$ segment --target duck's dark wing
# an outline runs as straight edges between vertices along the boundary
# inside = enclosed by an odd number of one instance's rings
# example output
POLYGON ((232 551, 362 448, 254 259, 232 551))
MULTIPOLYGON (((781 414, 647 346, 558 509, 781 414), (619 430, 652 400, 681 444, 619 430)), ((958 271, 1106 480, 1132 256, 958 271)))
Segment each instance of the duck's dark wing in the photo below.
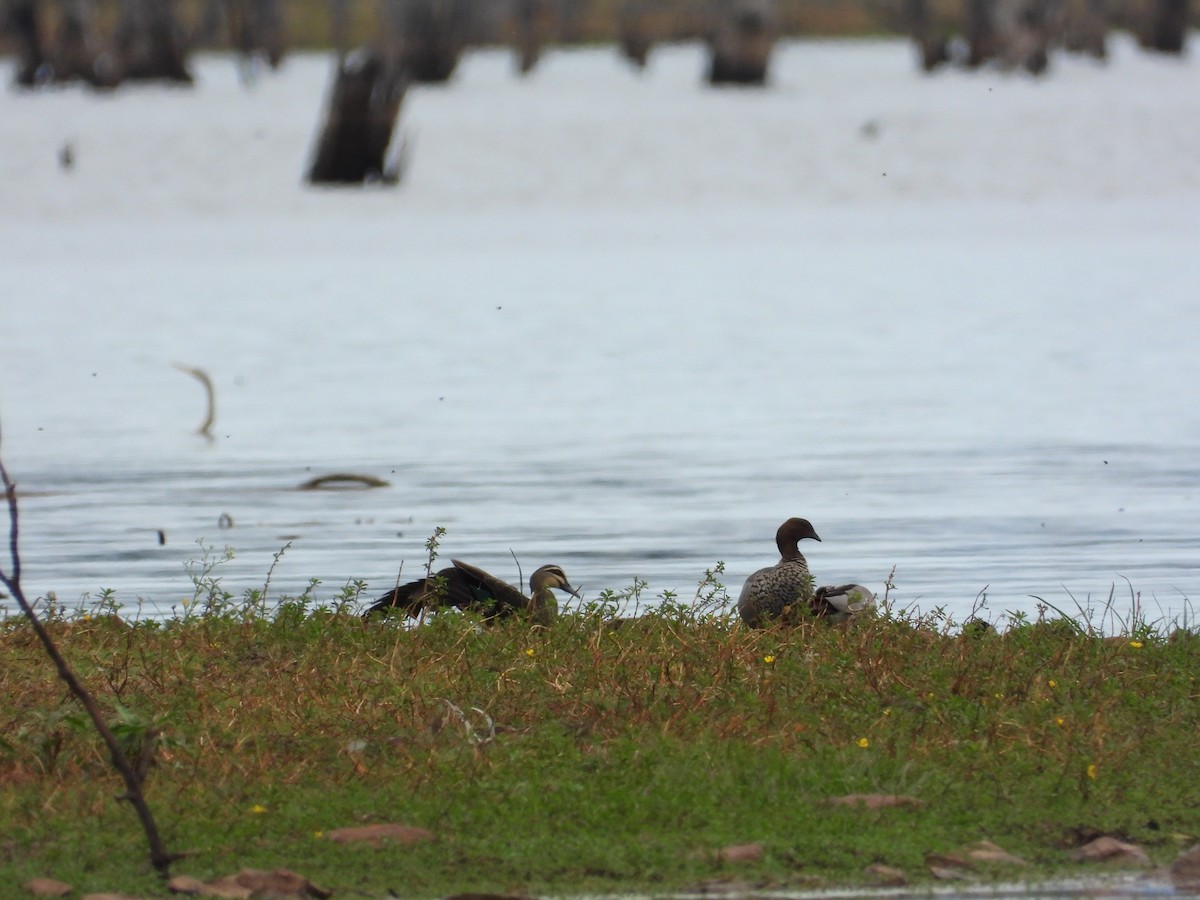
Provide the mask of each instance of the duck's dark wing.
POLYGON ((431 577, 422 578, 397 587, 380 597, 364 614, 364 618, 394 608, 401 609, 407 616, 416 617, 425 609, 458 604, 454 602, 455 593, 453 587, 459 575, 457 568, 447 567, 437 572, 431 577))
POLYGON ((521 591, 502 580, 479 568, 459 560, 451 560, 457 573, 450 579, 454 582, 453 603, 461 609, 471 609, 488 616, 505 616, 528 607, 530 601, 521 591))
POLYGON ((520 591, 498 578, 479 568, 458 560, 452 560, 453 566, 438 571, 431 577, 423 578, 395 588, 382 596, 364 613, 364 618, 394 607, 400 609, 408 616, 416 618, 423 610, 450 606, 465 610, 469 609, 487 616, 504 616, 527 607, 529 601, 520 591))

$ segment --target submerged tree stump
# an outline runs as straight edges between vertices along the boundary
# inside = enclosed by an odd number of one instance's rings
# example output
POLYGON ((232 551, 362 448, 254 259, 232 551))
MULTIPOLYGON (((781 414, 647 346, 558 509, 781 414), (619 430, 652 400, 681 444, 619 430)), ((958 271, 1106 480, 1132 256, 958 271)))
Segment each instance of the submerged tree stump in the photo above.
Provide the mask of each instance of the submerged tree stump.
POLYGON ((334 50, 343 57, 349 48, 350 22, 351 15, 350 0, 330 0, 330 40, 334 50))
POLYGON ((513 40, 517 55, 518 70, 522 74, 527 74, 534 68, 541 54, 543 46, 550 41, 554 28, 555 10, 551 0, 513 0, 513 40))
POLYGON ((964 35, 967 45, 967 56, 964 64, 971 68, 979 67, 999 54, 999 41, 995 31, 992 10, 993 4, 992 0, 964 0, 964 35))
POLYGON ((1051 44, 1055 36, 1054 21, 1051 0, 993 0, 991 12, 994 18, 994 28, 997 38, 997 55, 1001 65, 1007 68, 1022 68, 1033 74, 1041 74, 1048 67, 1051 44))
POLYGON ((54 81, 82 80, 96 87, 114 87, 119 78, 111 53, 107 52, 96 23, 96 0, 68 0, 62 6, 51 52, 51 63, 54 81))
POLYGON ((121 0, 119 17, 113 38, 117 72, 120 80, 160 80, 191 85, 192 77, 187 67, 187 44, 183 29, 177 17, 175 0, 121 0))
POLYGON ((237 51, 244 65, 252 61, 264 60, 273 70, 280 65, 286 51, 283 8, 281 0, 206 0, 197 26, 194 31, 191 43, 192 47, 231 47, 237 51))
POLYGON ((769 57, 778 33, 778 24, 774 0, 716 0, 709 34, 710 62, 708 81, 713 84, 763 85, 766 81, 769 57))
POLYGON ((38 83, 45 66, 39 0, 9 0, 8 6, 0 6, 0 34, 8 37, 16 53, 15 83, 21 86, 30 87, 38 83))
POLYGON ((389 160, 388 151, 408 81, 403 65, 398 60, 374 49, 362 48, 340 58, 328 102, 326 116, 308 178, 312 184, 361 184, 368 181, 397 182, 401 174, 399 163, 389 160))
POLYGON ((117 78, 111 54, 107 53, 97 30, 95 0, 60 0, 56 24, 51 37, 47 40, 42 23, 42 5, 36 0, 12 0, 6 10, 1 5, 0 31, 10 34, 17 51, 18 63, 15 78, 17 85, 26 86, 82 80, 96 87, 109 87, 115 85, 117 78))
POLYGON ((1139 42, 1145 49, 1166 53, 1181 54, 1185 47, 1190 5, 1189 0, 1154 0, 1143 14, 1141 25, 1137 30, 1139 42))
POLYGON ((279 0, 228 0, 228 25, 231 42, 243 59, 264 58, 272 69, 278 68, 284 56, 286 47, 283 11, 279 0))
POLYGON ((935 25, 928 4, 928 0, 905 0, 903 11, 903 27, 910 36, 917 48, 922 70, 928 72, 949 61, 949 42, 946 34, 935 25))
POLYGON ((1067 0, 1063 15, 1061 41, 1063 48, 1071 52, 1082 53, 1100 59, 1107 59, 1107 36, 1112 24, 1108 0, 1067 0))
POLYGON ((475 8, 470 0, 388 0, 389 17, 392 26, 394 50, 406 68, 412 81, 420 83, 443 83, 450 79, 467 44, 475 22, 475 8))
POLYGON ((654 45, 662 39, 661 29, 656 27, 657 22, 664 14, 662 0, 631 0, 621 7, 618 16, 618 44, 621 54, 640 69, 645 67, 650 52, 654 45))
POLYGON ((992 61, 1004 68, 1022 68, 1034 74, 1041 74, 1048 67, 1051 48, 1059 36, 1061 16, 1060 0, 965 0, 963 10, 963 32, 967 47, 965 65, 971 69, 992 61))

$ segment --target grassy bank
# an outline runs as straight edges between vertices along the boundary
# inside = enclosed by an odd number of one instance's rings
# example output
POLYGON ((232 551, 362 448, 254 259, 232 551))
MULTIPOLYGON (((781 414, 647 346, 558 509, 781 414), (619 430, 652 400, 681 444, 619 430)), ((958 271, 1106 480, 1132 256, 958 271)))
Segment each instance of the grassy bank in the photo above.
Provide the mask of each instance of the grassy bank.
MULTIPOLYGON (((1018 622, 1004 634, 946 635, 937 623, 887 615, 837 628, 817 622, 792 629, 751 632, 728 620, 673 606, 613 629, 600 612, 566 616, 547 631, 516 622, 489 628, 466 616, 445 615, 416 628, 359 620, 351 590, 327 602, 287 600, 267 617, 255 602, 132 627, 105 613, 72 615, 52 625, 63 649, 135 751, 157 730, 147 791, 170 849, 190 854, 174 870, 206 878, 249 867, 289 867, 343 896, 434 896, 467 891, 547 893, 673 889, 720 877, 785 887, 869 882, 873 862, 898 867, 916 884, 930 879, 926 857, 990 839, 1031 865, 974 872, 977 877, 1039 877, 1071 869, 1070 851, 1098 832, 1136 840, 1158 861, 1168 861, 1200 833, 1194 740, 1200 731, 1199 637, 1188 629, 1159 634, 1144 625, 1117 639, 1089 636, 1065 621, 1018 622), (430 830, 435 839, 405 847, 334 843, 334 828, 397 822, 430 830), (853 793, 902 794, 917 804, 873 810, 831 804, 830 799, 853 793), (740 862, 721 859, 722 847, 759 843, 762 857, 740 862)), ((48 874, 85 889, 156 895, 164 891, 145 863, 144 839, 99 745, 25 624, 15 618, 0 628, 0 862, 13 883, 48 874)))

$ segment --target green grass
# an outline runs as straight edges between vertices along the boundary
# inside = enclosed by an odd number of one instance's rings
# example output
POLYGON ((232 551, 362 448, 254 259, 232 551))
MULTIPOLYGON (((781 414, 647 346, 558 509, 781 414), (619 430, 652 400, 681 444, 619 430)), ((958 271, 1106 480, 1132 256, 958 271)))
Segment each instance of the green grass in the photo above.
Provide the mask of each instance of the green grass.
MULTIPOLYGON (((321 604, 311 591, 267 611, 257 593, 233 604, 207 566, 193 572, 197 599, 180 619, 129 626, 105 613, 115 598, 51 623, 62 649, 135 752, 149 728, 161 729, 146 791, 169 850, 189 853, 173 870, 207 879, 242 867, 291 868, 343 896, 434 896, 467 891, 558 893, 668 890, 726 876, 775 887, 870 883, 863 867, 878 862, 901 868, 917 883, 930 879, 923 858, 989 838, 1033 865, 994 873, 1007 878, 1057 875, 1071 868, 1069 852, 1091 833, 1111 833, 1139 842, 1159 861, 1170 861, 1197 833, 1195 735, 1200 732, 1199 637, 1190 629, 1156 630, 1134 619, 1123 636, 1101 638, 1068 621, 1008 622, 1003 634, 949 634, 940 618, 889 614, 833 628, 817 621, 786 630, 750 631, 726 618, 674 602, 618 629, 604 626, 605 605, 541 629, 517 621, 486 628, 470 616, 442 615, 416 628, 358 619, 353 587, 321 604), (437 834, 435 842, 383 849, 330 842, 333 828, 383 822, 421 826, 437 834), (850 809, 826 803, 847 793, 897 793, 919 798, 918 808, 850 809), (764 856, 751 863, 722 863, 715 851, 749 841, 763 844, 764 856)), ((27 624, 13 618, 0 628, 0 861, 14 883, 47 874, 86 889, 160 895, 138 824, 99 743, 62 687, 27 624)), ((701 587, 710 601, 724 596, 709 579, 701 587)))

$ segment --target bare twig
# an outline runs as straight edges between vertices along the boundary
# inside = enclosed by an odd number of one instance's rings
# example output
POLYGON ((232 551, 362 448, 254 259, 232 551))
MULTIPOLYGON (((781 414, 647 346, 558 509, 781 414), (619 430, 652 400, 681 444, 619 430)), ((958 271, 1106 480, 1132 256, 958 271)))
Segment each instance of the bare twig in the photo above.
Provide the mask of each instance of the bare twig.
MULTIPOLYGON (((518 570, 518 586, 524 590, 524 583, 525 585, 522 569, 519 560, 512 548, 510 548, 510 554, 517 566, 518 570)), ((532 589, 530 585, 530 590, 532 593, 532 589)))
POLYGON ((0 568, 0 581, 10 592, 29 621, 62 679, 84 707, 108 749, 113 763, 126 784, 126 792, 121 799, 128 799, 136 810, 150 847, 150 862, 164 878, 168 875, 170 864, 182 855, 167 852, 159 835, 154 818, 142 792, 143 773, 139 774, 132 765, 102 715, 95 701, 70 668, 43 624, 34 612, 23 591, 21 583, 21 560, 19 550, 19 524, 16 488, 0 458, 0 477, 4 486, 10 521, 9 548, 11 571, 7 572, 0 568))

